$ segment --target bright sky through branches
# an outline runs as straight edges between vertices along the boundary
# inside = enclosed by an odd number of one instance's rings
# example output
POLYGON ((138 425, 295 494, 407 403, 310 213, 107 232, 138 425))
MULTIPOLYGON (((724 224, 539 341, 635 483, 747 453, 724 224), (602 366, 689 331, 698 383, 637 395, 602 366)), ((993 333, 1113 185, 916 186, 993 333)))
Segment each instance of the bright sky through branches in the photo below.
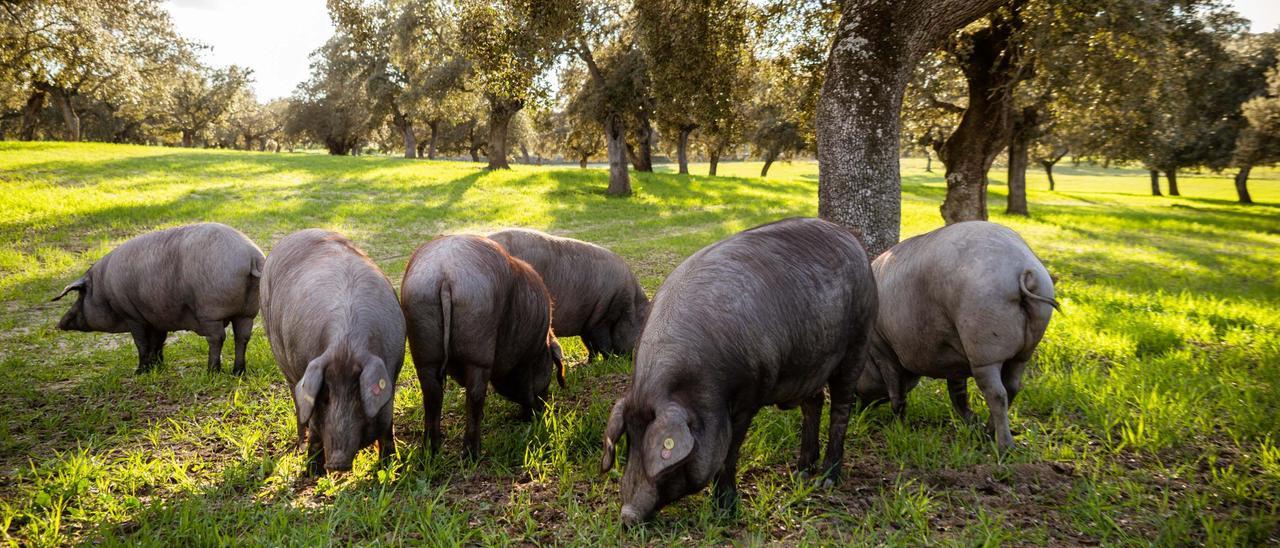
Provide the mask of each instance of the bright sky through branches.
MULTIPOLYGON (((333 28, 327 14, 324 0, 167 0, 166 5, 177 29, 182 35, 212 47, 204 53, 204 60, 212 66, 241 65, 253 69, 257 97, 261 101, 287 96, 309 75, 309 54, 323 44, 332 34, 333 28)), ((1234 0, 1235 9, 1253 22, 1253 32, 1275 31, 1280 25, 1280 7, 1275 0, 1234 0)))

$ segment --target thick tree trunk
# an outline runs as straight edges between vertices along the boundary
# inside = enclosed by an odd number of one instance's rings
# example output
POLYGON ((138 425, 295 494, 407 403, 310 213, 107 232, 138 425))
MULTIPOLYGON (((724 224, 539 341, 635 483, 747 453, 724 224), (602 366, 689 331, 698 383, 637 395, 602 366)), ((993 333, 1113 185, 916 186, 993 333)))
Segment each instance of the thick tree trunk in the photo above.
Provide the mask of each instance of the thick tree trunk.
POLYGON ((678 129, 679 133, 677 149, 677 153, 679 169, 679 174, 688 174, 688 143, 690 134, 697 126, 682 126, 678 129))
POLYGON ((41 90, 35 90, 28 99, 23 109, 22 123, 19 135, 19 139, 25 141, 30 141, 34 139, 35 132, 39 119, 39 115, 45 104, 46 93, 41 90))
POLYGON ((589 154, 583 154, 580 159, 579 164, 580 168, 584 169, 588 166, 589 154))
POLYGON ((717 176, 718 165, 721 153, 721 149, 718 147, 714 147, 708 151, 709 169, 708 176, 717 176))
POLYGON ((416 150, 416 154, 418 159, 422 159, 427 157, 425 152, 427 145, 427 141, 421 141, 417 143, 416 150))
POLYGON ((1028 163, 1028 145, 1026 139, 1017 137, 1017 133, 1015 129, 1015 137, 1010 140, 1008 156, 1009 156, 1007 177, 1008 193, 1006 214, 1029 216, 1026 191, 1026 175, 1028 163))
POLYGON ((1029 159, 1028 151, 1032 137, 1038 126, 1038 110, 1031 105, 1014 114, 1009 135, 1007 177, 1008 193, 1006 214, 1029 216, 1026 191, 1026 176, 1029 159))
POLYGON ((181 132, 181 136, 182 146, 186 148, 192 148, 194 145, 194 130, 184 129, 181 132))
POLYGON ((632 156, 632 160, 635 170, 639 172, 653 172, 652 159, 652 151, 654 138, 654 134, 648 114, 646 110, 642 109, 638 115, 638 124, 634 133, 636 138, 636 153, 632 156))
POLYGON ((1053 172, 1055 162, 1051 162, 1047 160, 1039 160, 1045 172, 1048 180, 1050 192, 1055 190, 1055 182, 1053 172))
POLYGON ((607 194, 615 196, 629 196, 632 192, 629 176, 626 144, 625 140, 627 135, 625 119, 621 114, 612 114, 605 121, 605 133, 610 172, 607 194))
POLYGON ((1151 191, 1153 196, 1161 196, 1163 195, 1160 188, 1159 180, 1159 171, 1155 169, 1151 169, 1149 170, 1151 186, 1151 191))
POLYGON ((1177 167, 1166 169, 1166 176, 1168 183, 1170 196, 1180 196, 1177 179, 1177 167))
POLYGON ((64 137, 66 141, 78 142, 81 138, 81 123, 79 115, 75 111, 72 103, 75 92, 68 91, 58 88, 54 88, 53 96, 65 123, 65 130, 64 137))
POLYGON ((433 161, 436 157, 437 143, 440 121, 438 120, 434 120, 428 123, 430 132, 429 137, 429 142, 427 150, 427 158, 433 161))
POLYGON ((1239 170, 1234 179, 1236 189, 1238 196, 1238 201, 1243 204, 1253 204, 1247 185, 1252 165, 1243 165, 1239 170))
POLYGON ((489 138, 486 144, 488 160, 488 169, 492 170, 501 169, 511 169, 507 159, 508 153, 508 132, 510 119, 523 107, 522 101, 494 98, 490 98, 489 138))
POLYGON ((1013 39, 1018 24, 1016 16, 1012 19, 1001 18, 969 36, 962 53, 956 54, 968 84, 968 104, 957 127, 943 144, 941 158, 946 165, 947 195, 940 209, 946 224, 988 219, 987 200, 988 172, 995 158, 1007 145, 1011 134, 1011 115, 1012 90, 1018 78, 1017 47, 1013 39))
POLYGON ((838 29, 834 38, 816 117, 819 166, 819 214, 825 219, 859 231, 872 259, 898 242, 900 226, 901 190, 899 155, 900 108, 904 89, 920 57, 933 49, 951 33, 1001 4, 1002 0, 844 0, 838 29))
POLYGON ((764 164, 761 171, 761 178, 767 177, 770 168, 772 164, 778 156, 778 151, 774 150, 768 150, 764 159, 764 164))

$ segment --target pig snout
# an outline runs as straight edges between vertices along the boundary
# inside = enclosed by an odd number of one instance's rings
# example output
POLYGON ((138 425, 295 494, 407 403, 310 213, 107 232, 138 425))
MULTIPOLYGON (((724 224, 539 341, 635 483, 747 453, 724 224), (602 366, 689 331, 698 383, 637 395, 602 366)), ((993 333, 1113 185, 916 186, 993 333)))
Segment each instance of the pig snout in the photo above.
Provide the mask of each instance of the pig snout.
POLYGON ((330 452, 326 451, 325 460, 325 469, 330 472, 348 472, 352 469, 352 465, 354 458, 353 454, 341 452, 330 452))
POLYGON ((629 504, 627 504, 622 506, 620 514, 621 522, 624 527, 631 527, 637 525, 643 521, 643 517, 642 514, 629 504))

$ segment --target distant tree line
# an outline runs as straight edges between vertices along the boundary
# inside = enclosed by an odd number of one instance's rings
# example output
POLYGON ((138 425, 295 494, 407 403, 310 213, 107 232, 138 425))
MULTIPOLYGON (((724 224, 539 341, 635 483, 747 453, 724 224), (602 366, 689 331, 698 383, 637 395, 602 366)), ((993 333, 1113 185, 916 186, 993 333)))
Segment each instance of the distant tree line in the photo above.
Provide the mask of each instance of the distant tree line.
POLYGON ((207 68, 194 59, 199 46, 178 36, 157 0, 39 0, 4 4, 0 16, 0 130, 5 138, 46 138, 261 149, 318 145, 333 154, 358 154, 369 148, 413 158, 465 156, 499 170, 514 161, 566 160, 584 165, 598 158, 609 162, 609 193, 630 194, 630 171, 652 171, 655 158, 670 157, 685 174, 691 158, 705 159, 713 176, 722 157, 763 159, 762 177, 777 159, 817 156, 820 161, 820 209, 825 217, 862 229, 874 249, 897 239, 900 154, 921 154, 941 162, 948 185, 942 215, 949 222, 986 218, 987 173, 999 155, 1008 157, 1009 213, 1026 214, 1025 174, 1029 164, 1043 167, 1053 187, 1053 167, 1063 159, 1144 166, 1151 171, 1152 191, 1178 194, 1177 174, 1187 169, 1234 170, 1240 201, 1247 202, 1250 169, 1280 161, 1280 100, 1276 33, 1249 34, 1242 19, 1219 0, 644 0, 327 0, 337 33, 312 55, 311 77, 288 99, 260 105, 247 88, 253 75, 241 67, 207 68))

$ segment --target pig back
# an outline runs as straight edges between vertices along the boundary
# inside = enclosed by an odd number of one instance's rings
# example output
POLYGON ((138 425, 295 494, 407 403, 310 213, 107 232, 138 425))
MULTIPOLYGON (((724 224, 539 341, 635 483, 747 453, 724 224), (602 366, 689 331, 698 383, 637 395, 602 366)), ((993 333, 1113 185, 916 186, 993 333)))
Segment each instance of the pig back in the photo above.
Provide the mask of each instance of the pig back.
POLYGON ((882 308, 877 323, 877 334, 889 343, 904 368, 917 373, 945 377, 950 369, 967 371, 971 363, 980 364, 1006 359, 1020 352, 1025 345, 1026 312, 1023 306, 1020 279, 1028 271, 1044 296, 1052 298, 1052 283, 1048 272, 1020 236, 1007 227, 984 221, 973 221, 954 224, 905 240, 879 256, 873 263, 882 308))
POLYGON ((706 390, 748 392, 760 406, 808 396, 824 384, 833 368, 842 362, 849 348, 863 345, 876 308, 876 295, 865 251, 853 235, 842 227, 816 219, 789 219, 746 231, 703 249, 682 263, 659 288, 636 351, 634 391, 669 391, 693 379, 706 390))
POLYGON ((94 281, 102 284, 111 306, 119 316, 141 320, 153 327, 167 331, 195 330, 201 322, 215 322, 256 315, 258 310, 258 278, 265 259, 258 247, 239 231, 219 223, 201 223, 154 232, 129 240, 111 252, 95 265, 104 274, 94 281))
POLYGON ((329 347, 343 343, 351 350, 363 349, 382 359, 392 379, 396 379, 403 364, 405 333, 404 319, 390 281, 366 255, 345 238, 335 233, 317 229, 309 229, 289 235, 278 243, 267 258, 260 289, 263 320, 274 357, 291 385, 301 378, 308 363, 325 352, 329 347))
POLYGON ((631 311, 636 292, 643 296, 638 280, 622 258, 606 248, 587 242, 555 236, 527 229, 509 229, 492 234, 490 238, 502 245, 508 253, 528 263, 540 276, 553 300, 552 326, 558 336, 581 336, 588 327, 631 311))

